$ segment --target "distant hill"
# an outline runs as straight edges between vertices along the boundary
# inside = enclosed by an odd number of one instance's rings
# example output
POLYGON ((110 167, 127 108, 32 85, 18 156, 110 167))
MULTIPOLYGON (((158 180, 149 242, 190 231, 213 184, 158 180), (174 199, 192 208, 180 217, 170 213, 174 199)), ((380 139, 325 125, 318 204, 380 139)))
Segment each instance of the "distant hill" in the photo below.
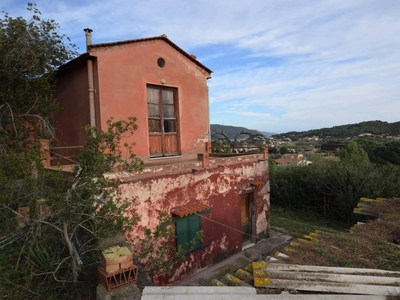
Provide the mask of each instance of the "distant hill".
POLYGON ((261 133, 267 137, 270 137, 276 134, 276 133, 267 132, 265 131, 261 131, 261 133))
MULTIPOLYGON (((228 125, 212 124, 210 125, 211 129, 211 136, 212 140, 216 140, 219 136, 214 133, 217 132, 217 133, 221 132, 223 133, 231 139, 234 139, 235 135, 238 133, 243 131, 248 132, 252 134, 261 134, 265 135, 263 133, 256 130, 250 129, 248 129, 244 127, 240 127, 228 125)), ((248 136, 243 136, 241 137, 245 138, 248 136)))
POLYGON ((381 135, 385 134, 395 136, 400 136, 400 122, 391 123, 380 121, 367 121, 360 123, 336 126, 329 128, 316 129, 307 131, 298 132, 294 131, 280 134, 274 134, 273 137, 278 138, 288 137, 294 140, 300 139, 300 138, 316 136, 322 138, 341 138, 352 137, 357 136, 364 133, 370 133, 376 135, 381 135))

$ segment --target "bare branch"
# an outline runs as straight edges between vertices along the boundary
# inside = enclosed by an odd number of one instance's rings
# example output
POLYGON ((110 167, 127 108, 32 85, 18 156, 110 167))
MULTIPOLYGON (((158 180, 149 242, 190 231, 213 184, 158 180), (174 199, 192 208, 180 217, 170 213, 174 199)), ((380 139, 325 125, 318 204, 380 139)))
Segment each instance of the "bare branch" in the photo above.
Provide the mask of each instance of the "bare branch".
POLYGON ((74 255, 74 251, 73 246, 68 234, 68 225, 65 221, 63 224, 63 233, 65 241, 69 250, 69 254, 72 259, 72 266, 73 278, 73 282, 77 282, 77 272, 78 272, 77 268, 76 261, 73 257, 74 255))

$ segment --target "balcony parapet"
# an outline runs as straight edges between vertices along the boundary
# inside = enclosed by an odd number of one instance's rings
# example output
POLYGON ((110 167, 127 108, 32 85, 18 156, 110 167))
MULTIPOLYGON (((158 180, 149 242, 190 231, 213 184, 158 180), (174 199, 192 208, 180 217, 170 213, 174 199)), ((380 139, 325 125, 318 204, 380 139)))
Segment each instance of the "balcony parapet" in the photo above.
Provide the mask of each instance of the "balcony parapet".
POLYGON ((127 182, 145 178, 147 177, 162 176, 166 174, 196 173, 201 170, 206 169, 222 168, 241 164, 260 163, 268 163, 268 153, 246 154, 220 154, 198 153, 198 160, 193 160, 182 162, 178 162, 166 164, 162 164, 162 160, 160 160, 160 164, 154 165, 145 165, 141 173, 129 174, 120 173, 114 175, 120 178, 122 182, 127 182))

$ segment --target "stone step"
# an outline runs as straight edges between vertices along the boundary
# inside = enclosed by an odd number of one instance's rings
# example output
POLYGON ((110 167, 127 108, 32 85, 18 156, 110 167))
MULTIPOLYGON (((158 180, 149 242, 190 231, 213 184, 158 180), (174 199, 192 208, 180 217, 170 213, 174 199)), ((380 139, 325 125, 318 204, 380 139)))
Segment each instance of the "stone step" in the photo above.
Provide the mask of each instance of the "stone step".
POLYGON ((250 263, 244 267, 244 271, 245 270, 248 272, 253 273, 253 263, 252 262, 250 263))
POLYGON ((212 283, 213 286, 225 286, 227 285, 222 282, 216 279, 213 279, 211 283, 212 283))
POLYGON ((223 281, 227 283, 227 285, 232 286, 242 286, 251 287, 251 285, 247 284, 237 277, 229 273, 225 275, 223 281))
MULTIPOLYGON (((268 263, 264 261, 259 261, 257 262, 253 262, 253 279, 254 277, 253 283, 254 287, 262 287, 268 285, 272 280, 272 279, 267 277, 264 270, 267 267, 268 263)), ((278 257, 280 256, 278 255, 277 255, 278 257)))
POLYGON ((253 278, 253 274, 243 269, 239 268, 235 273, 236 276, 242 280, 250 280, 248 279, 252 280, 253 278))

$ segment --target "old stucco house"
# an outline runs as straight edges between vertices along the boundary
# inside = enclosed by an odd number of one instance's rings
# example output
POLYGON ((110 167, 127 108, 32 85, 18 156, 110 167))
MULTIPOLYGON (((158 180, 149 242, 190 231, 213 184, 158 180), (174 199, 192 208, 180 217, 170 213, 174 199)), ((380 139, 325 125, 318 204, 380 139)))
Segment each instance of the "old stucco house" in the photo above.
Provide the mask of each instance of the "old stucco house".
MULTIPOLYGON (((85 133, 82 127, 89 124, 103 130, 107 128, 106 122, 111 116, 116 120, 135 116, 139 128, 131 140, 136 143, 134 151, 144 162, 145 166, 143 173, 133 176, 121 176, 120 190, 123 195, 137 197, 136 212, 140 214, 142 222, 150 227, 156 225, 158 212, 165 211, 173 218, 176 231, 176 245, 185 245, 200 228, 204 231, 204 240, 195 250, 186 255, 186 261, 176 266, 175 273, 168 277, 159 278, 159 284, 168 284, 183 278, 199 269, 203 269, 217 260, 242 249, 247 245, 268 234, 269 216, 269 192, 268 153, 252 154, 213 155, 210 151, 209 104, 207 82, 210 78, 211 70, 175 44, 164 35, 155 37, 99 44, 91 44, 91 30, 86 29, 88 51, 60 68, 56 95, 61 111, 56 115, 58 148, 65 155, 83 145, 85 141, 85 133)), ((127 239, 136 233, 126 232, 127 239)))

